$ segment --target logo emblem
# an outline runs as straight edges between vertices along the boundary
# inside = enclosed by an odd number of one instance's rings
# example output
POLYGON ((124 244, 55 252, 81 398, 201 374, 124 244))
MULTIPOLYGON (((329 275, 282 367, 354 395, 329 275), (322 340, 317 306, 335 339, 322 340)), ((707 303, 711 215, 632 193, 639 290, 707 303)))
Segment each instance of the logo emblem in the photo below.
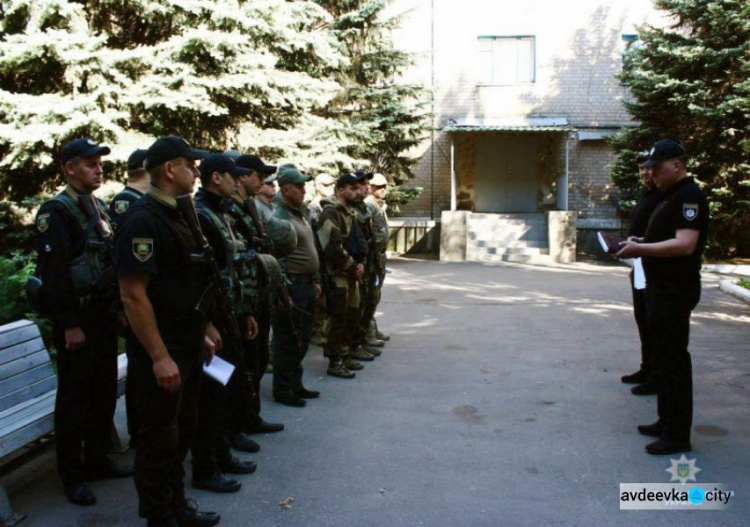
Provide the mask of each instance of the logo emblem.
POLYGON ((687 483, 687 481, 697 481, 696 474, 702 470, 696 466, 696 459, 687 459, 683 453, 679 459, 670 459, 671 467, 665 470, 672 475, 670 481, 678 481, 683 484, 687 483))
POLYGON ((126 200, 116 200, 114 205, 114 209, 116 213, 121 214, 125 212, 128 208, 130 203, 126 200))
POLYGON ((697 218, 698 214, 698 204, 683 204, 683 215, 688 221, 692 221, 697 218))
POLYGON ((154 243, 152 238, 132 238, 132 251, 134 255, 139 261, 144 262, 148 261, 153 256, 154 248, 154 243))
POLYGON ((47 231, 49 226, 49 219, 50 213, 46 213, 38 215, 36 224, 39 232, 43 233, 47 231))

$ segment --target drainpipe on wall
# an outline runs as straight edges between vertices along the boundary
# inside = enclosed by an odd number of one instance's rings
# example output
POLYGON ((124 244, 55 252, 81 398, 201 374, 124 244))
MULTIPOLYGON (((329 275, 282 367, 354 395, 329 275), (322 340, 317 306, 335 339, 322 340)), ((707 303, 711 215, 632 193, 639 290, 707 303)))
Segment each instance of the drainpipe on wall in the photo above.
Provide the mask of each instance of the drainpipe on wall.
POLYGON ((451 166, 451 211, 455 211, 457 207, 457 179, 455 169, 455 149, 454 138, 451 136, 450 162, 451 166))
POLYGON ((434 174, 435 152, 436 145, 435 144, 435 15, 435 1, 431 0, 431 126, 431 143, 430 156, 431 160, 430 167, 430 217, 433 221, 435 217, 434 208, 434 174))
POLYGON ((564 187, 564 200, 562 204, 562 210, 566 211, 569 210, 569 148, 570 136, 566 134, 565 149, 565 162, 564 187))

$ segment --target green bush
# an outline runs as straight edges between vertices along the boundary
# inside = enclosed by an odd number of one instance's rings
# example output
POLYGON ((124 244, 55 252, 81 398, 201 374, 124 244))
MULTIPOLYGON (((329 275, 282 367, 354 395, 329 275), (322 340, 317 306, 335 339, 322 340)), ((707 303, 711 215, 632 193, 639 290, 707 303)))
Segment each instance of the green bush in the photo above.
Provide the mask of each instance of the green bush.
POLYGON ((28 278, 34 274, 35 266, 35 253, 27 254, 17 251, 8 256, 0 256, 0 298, 5 299, 0 305, 0 326, 22 319, 29 319, 36 323, 39 327, 47 349, 51 350, 51 326, 48 320, 39 316, 25 296, 25 284, 28 278))

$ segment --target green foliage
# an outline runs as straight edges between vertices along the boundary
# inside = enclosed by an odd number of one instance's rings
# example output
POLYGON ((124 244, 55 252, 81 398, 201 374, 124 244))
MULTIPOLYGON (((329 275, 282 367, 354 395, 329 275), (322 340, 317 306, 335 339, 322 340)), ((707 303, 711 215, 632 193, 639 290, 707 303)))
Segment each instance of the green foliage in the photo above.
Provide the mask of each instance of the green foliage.
POLYGON ((737 283, 737 285, 747 289, 750 289, 750 280, 740 279, 739 279, 737 283))
POLYGON ((0 246, 0 256, 9 256, 17 252, 30 253, 34 250, 36 232, 32 227, 34 214, 43 200, 39 198, 29 198, 18 202, 0 201, 0 238, 3 242, 0 246))
POLYGON ((689 154, 688 171, 694 175, 709 199, 712 218, 710 232, 712 255, 725 257, 736 244, 738 234, 750 226, 750 38, 750 3, 744 0, 655 0, 656 6, 673 16, 674 25, 665 29, 644 26, 639 29, 640 46, 635 46, 628 52, 628 66, 618 77, 629 87, 632 98, 623 103, 639 126, 623 130, 611 143, 619 157, 612 170, 612 179, 620 190, 620 209, 626 211, 640 191, 635 158, 658 139, 669 137, 681 142, 689 154))
POLYGON ((51 326, 49 321, 38 316, 26 297, 24 288, 28 278, 34 274, 35 266, 35 255, 16 252, 9 257, 0 256, 0 298, 4 299, 0 306, 0 326, 25 318, 33 321, 39 326, 48 349, 50 349, 51 339, 51 326))
MULTIPOLYGON (((387 18, 384 13, 388 0, 315 0, 334 17, 333 29, 343 48, 347 60, 334 76, 343 88, 326 108, 325 114, 349 124, 345 132, 347 143, 345 151, 349 157, 359 160, 359 166, 368 166, 370 170, 383 173, 399 185, 412 177, 416 159, 408 154, 409 150, 420 143, 428 132, 429 116, 423 103, 425 92, 423 87, 399 82, 400 75, 410 64, 410 56, 393 48, 390 31, 399 24, 399 17, 387 18)), ((404 203, 420 193, 416 192, 396 192, 388 203, 404 203)))

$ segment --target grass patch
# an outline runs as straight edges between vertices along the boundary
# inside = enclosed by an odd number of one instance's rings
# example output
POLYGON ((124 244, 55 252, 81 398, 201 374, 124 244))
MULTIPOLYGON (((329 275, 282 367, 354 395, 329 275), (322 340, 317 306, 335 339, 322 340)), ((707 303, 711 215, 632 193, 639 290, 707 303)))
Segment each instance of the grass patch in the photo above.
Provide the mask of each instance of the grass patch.
POLYGON ((742 279, 741 279, 737 282, 737 286, 738 285, 749 290, 750 290, 750 280, 742 279))

